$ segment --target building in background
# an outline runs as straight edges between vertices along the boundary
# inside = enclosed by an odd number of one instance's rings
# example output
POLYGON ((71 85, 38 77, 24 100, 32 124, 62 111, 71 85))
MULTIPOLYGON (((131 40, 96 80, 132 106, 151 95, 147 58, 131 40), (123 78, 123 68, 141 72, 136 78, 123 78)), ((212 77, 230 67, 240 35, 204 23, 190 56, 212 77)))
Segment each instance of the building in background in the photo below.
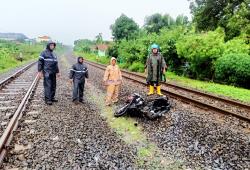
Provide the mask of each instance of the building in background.
POLYGON ((96 45, 96 48, 98 56, 102 57, 105 56, 106 56, 108 48, 108 45, 104 44, 98 44, 100 45, 96 45))
POLYGON ((41 42, 46 42, 51 41, 51 38, 48 36, 43 36, 39 37, 35 40, 40 43, 41 42))

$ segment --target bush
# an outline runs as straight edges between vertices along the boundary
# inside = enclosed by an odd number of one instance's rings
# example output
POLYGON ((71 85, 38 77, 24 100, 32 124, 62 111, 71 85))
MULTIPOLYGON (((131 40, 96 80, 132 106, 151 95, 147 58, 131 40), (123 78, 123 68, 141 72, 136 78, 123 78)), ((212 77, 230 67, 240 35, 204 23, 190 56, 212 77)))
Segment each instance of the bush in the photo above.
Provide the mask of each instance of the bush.
POLYGON ((183 58, 179 57, 177 53, 176 44, 177 40, 185 34, 189 30, 186 28, 181 26, 178 26, 174 27, 166 29, 165 28, 161 30, 160 34, 157 38, 157 41, 155 42, 159 43, 161 51, 161 53, 165 59, 169 69, 174 72, 182 74, 183 71, 181 70, 184 63, 183 58))
POLYGON ((240 37, 237 37, 229 41, 224 44, 224 53, 223 53, 224 55, 229 54, 240 54, 244 53, 245 54, 249 54, 249 44, 247 44, 246 39, 245 41, 244 36, 240 37))
POLYGON ((224 36, 224 32, 220 29, 215 30, 217 31, 211 31, 206 33, 186 35, 179 39, 176 44, 177 52, 180 57, 182 57, 187 60, 190 64, 189 70, 191 74, 190 76, 193 78, 204 79, 212 79, 214 71, 213 66, 213 62, 218 58, 222 56, 223 52, 224 36))
POLYGON ((139 62, 133 62, 133 63, 130 67, 129 65, 129 69, 128 67, 129 71, 136 72, 144 72, 144 68, 145 68, 143 64, 139 62))
POLYGON ((228 54, 221 57, 216 61, 215 66, 215 77, 218 81, 227 83, 244 87, 249 88, 250 88, 250 56, 247 54, 228 54))

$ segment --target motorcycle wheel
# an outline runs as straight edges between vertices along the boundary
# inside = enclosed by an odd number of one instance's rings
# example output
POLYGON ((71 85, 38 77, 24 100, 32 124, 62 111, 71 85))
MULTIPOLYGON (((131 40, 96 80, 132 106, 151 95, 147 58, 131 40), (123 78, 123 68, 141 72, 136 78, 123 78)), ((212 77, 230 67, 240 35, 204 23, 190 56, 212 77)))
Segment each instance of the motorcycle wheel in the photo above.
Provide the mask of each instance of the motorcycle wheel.
POLYGON ((125 113, 126 115, 126 112, 129 106, 129 104, 126 105, 116 111, 114 114, 115 117, 119 117, 124 115, 125 113))

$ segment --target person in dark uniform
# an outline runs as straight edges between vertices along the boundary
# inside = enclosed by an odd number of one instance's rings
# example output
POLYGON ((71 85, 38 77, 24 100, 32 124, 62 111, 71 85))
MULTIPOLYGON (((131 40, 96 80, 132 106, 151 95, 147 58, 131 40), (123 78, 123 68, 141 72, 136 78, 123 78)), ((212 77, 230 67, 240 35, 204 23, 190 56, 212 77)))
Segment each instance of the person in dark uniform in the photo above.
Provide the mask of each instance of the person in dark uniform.
POLYGON ((39 78, 44 77, 44 89, 45 103, 49 105, 52 105, 52 102, 56 102, 59 101, 55 99, 56 87, 56 79, 57 73, 59 76, 59 71, 57 57, 55 53, 53 51, 55 48, 57 43, 50 41, 47 45, 45 50, 41 53, 38 62, 38 72, 39 78))
POLYGON ((73 102, 77 103, 75 102, 79 101, 81 103, 83 103, 83 95, 85 82, 85 78, 88 78, 89 76, 87 67, 83 62, 83 57, 78 57, 77 59, 77 63, 72 66, 72 69, 70 69, 70 74, 69 78, 72 79, 73 83, 73 102))

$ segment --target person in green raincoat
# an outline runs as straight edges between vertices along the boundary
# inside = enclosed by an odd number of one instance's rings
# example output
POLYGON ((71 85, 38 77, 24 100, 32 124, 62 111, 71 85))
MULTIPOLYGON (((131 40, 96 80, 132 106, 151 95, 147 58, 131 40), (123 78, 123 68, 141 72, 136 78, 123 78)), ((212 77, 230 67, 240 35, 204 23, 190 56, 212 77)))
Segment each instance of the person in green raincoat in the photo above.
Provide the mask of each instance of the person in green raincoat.
POLYGON ((147 83, 149 86, 149 91, 148 95, 150 95, 154 94, 154 86, 156 86, 157 94, 161 96, 162 96, 160 82, 164 81, 163 78, 165 74, 166 68, 166 63, 162 55, 160 54, 159 49, 159 45, 155 44, 154 43, 151 47, 151 54, 148 56, 146 66, 148 74, 147 77, 147 83))

